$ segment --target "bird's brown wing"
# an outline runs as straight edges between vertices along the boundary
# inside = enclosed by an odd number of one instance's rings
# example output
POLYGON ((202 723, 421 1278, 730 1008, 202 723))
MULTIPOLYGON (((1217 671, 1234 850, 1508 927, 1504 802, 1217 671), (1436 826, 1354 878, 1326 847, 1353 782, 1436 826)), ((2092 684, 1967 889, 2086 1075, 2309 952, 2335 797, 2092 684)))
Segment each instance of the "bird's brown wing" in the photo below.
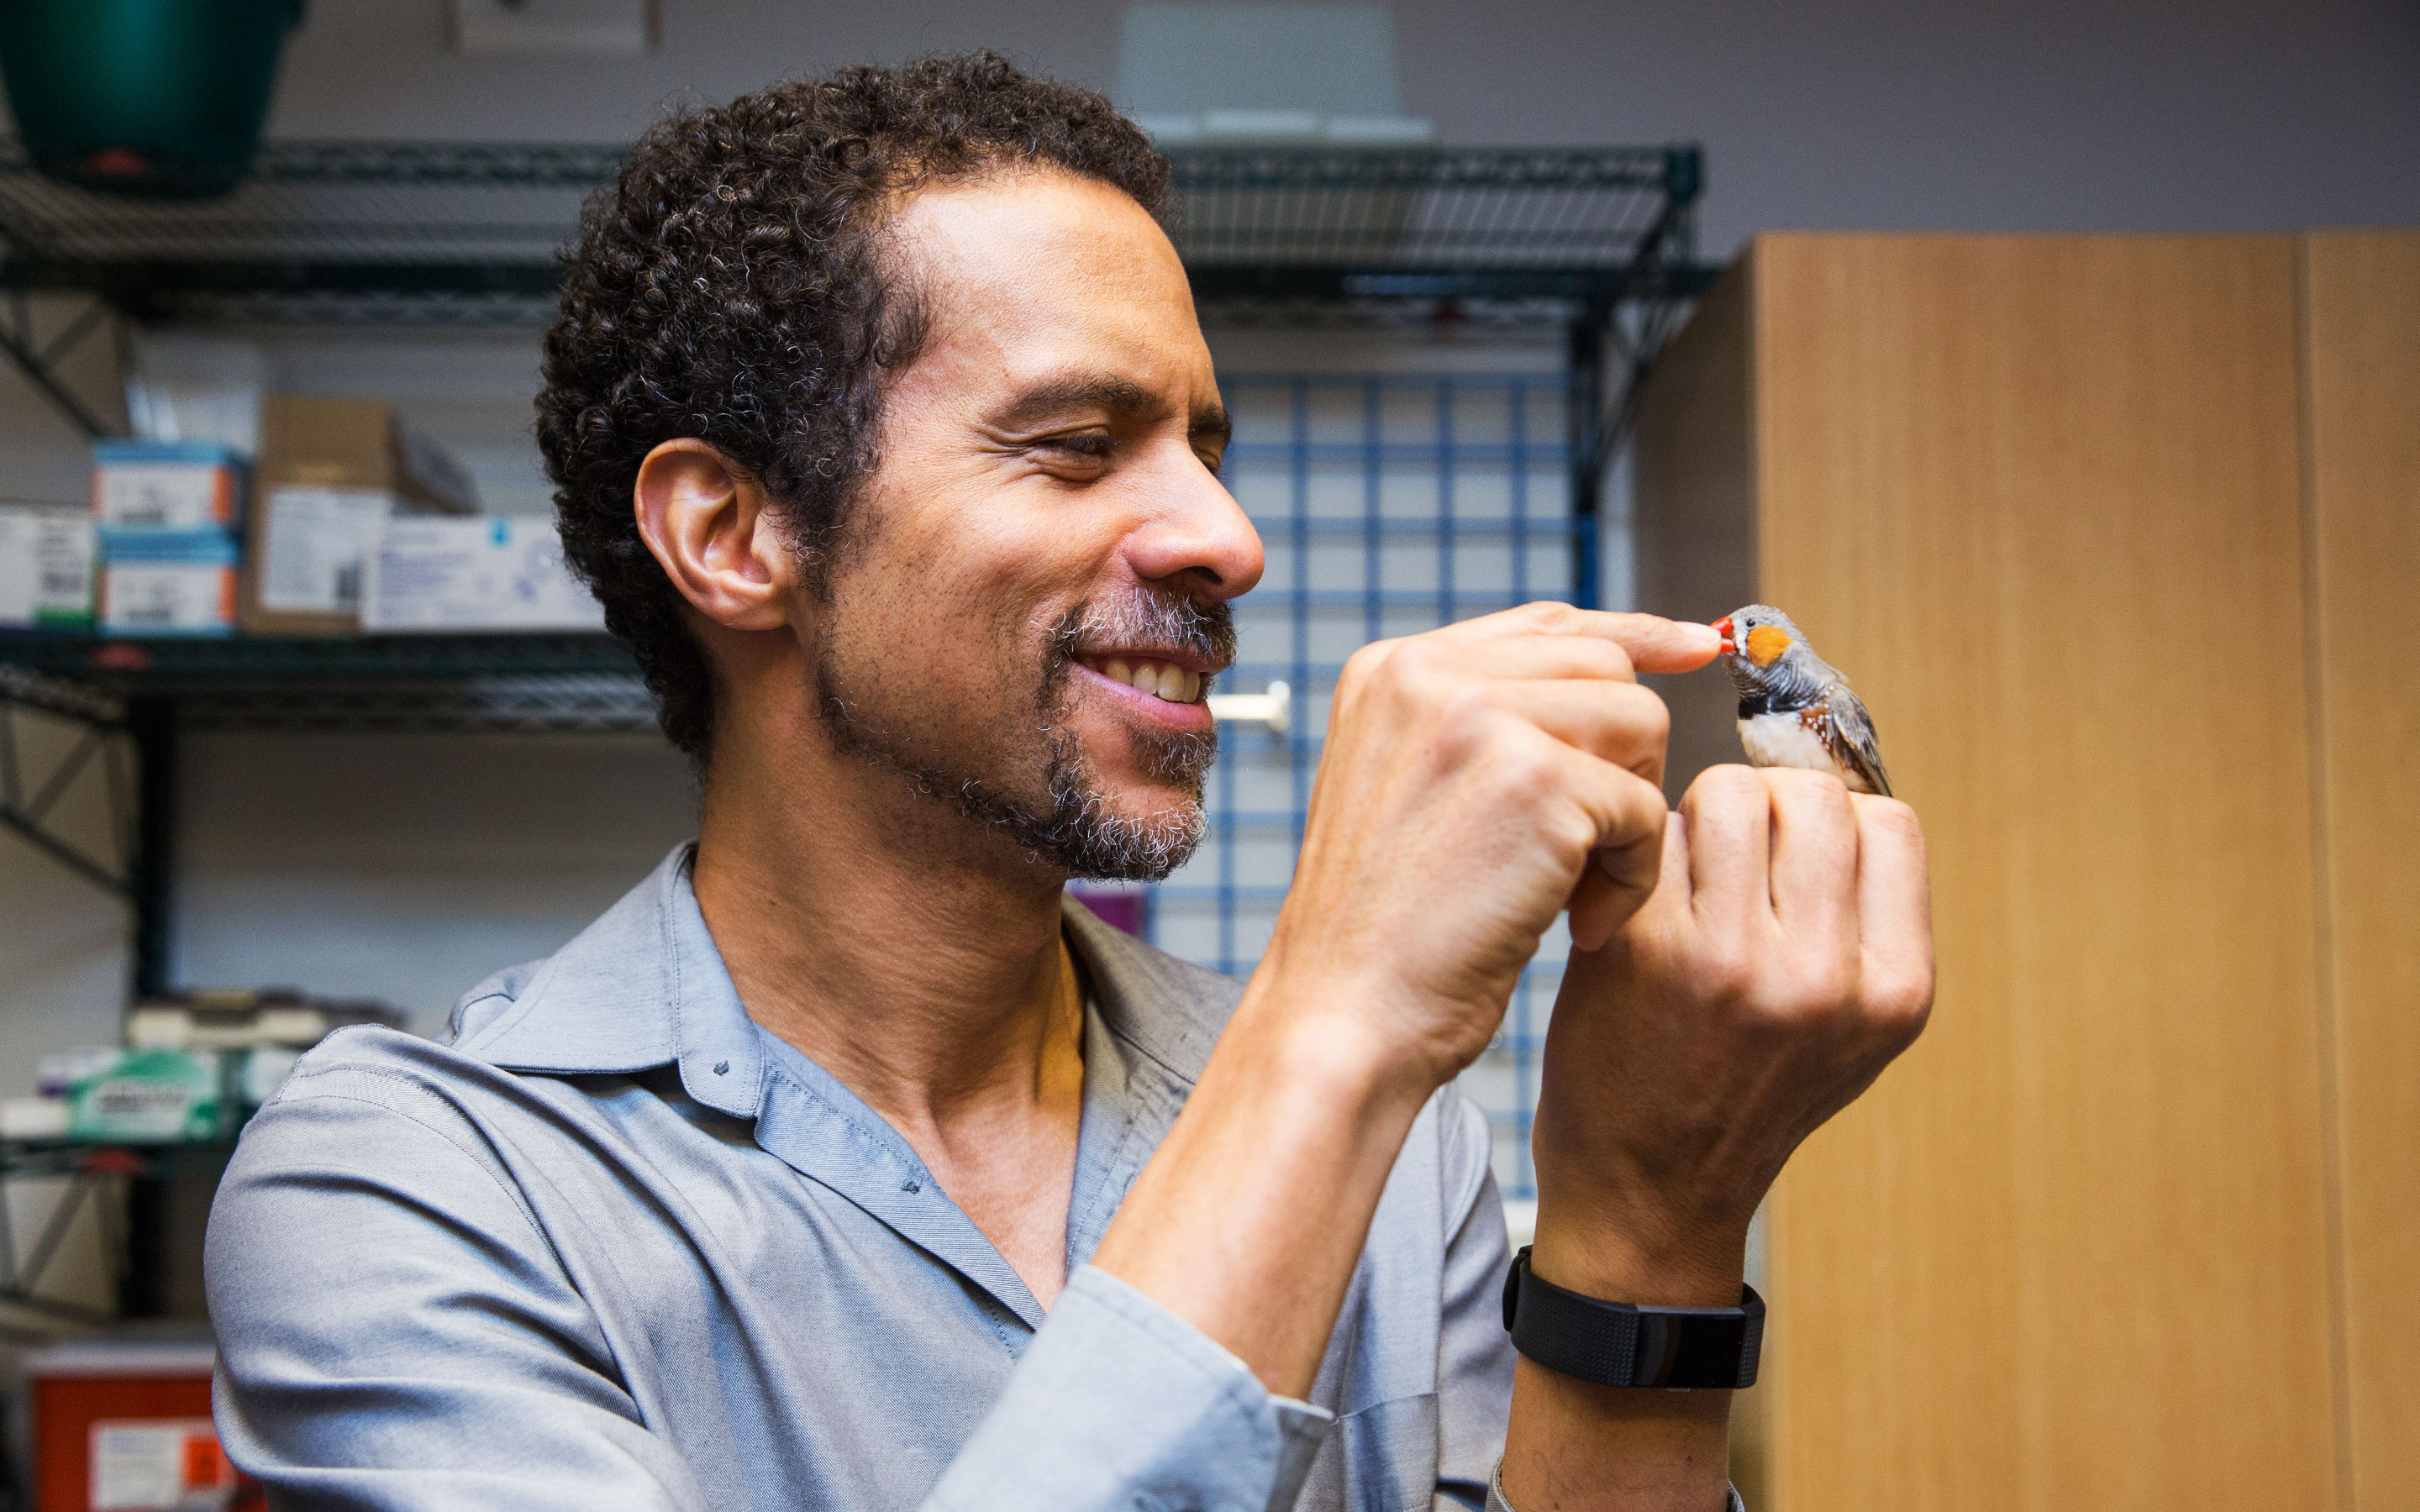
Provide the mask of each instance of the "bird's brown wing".
POLYGON ((1826 744, 1843 766, 1865 781, 1871 791, 1887 798, 1893 792, 1881 754, 1871 718, 1856 695, 1842 682, 1831 687, 1824 698, 1827 714, 1826 744))

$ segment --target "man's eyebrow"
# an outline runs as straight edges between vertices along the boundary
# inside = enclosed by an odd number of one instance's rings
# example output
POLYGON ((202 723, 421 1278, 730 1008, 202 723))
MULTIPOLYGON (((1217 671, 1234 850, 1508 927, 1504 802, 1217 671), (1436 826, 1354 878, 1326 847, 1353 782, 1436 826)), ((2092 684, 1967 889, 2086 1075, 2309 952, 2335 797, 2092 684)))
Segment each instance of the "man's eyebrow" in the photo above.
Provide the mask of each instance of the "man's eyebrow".
MULTIPOLYGON (((1021 392, 991 418, 993 424, 1008 431, 1044 424, 1073 413, 1104 411, 1116 418, 1156 415, 1166 411, 1167 404, 1160 394, 1132 380, 1109 375, 1082 375, 1046 379, 1021 392)), ((1232 438, 1233 424, 1225 409, 1215 400, 1195 409, 1188 419, 1189 439, 1212 438, 1223 444, 1232 438)))
POLYGON ((1163 399, 1147 388, 1129 379, 1107 375, 1085 375, 1045 379, 1026 389, 993 414, 993 423, 1008 430, 1044 424, 1076 411, 1103 411, 1123 417, 1161 412, 1167 408, 1163 399))

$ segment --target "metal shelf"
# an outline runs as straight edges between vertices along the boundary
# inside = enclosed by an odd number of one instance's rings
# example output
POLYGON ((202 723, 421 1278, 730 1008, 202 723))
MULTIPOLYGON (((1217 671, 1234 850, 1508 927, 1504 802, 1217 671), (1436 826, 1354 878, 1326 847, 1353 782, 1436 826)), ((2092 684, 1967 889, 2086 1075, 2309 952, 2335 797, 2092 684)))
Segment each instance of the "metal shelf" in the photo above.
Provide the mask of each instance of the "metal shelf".
POLYGON ((167 990, 179 747, 187 733, 229 731, 298 732, 649 733, 657 729, 653 704, 624 645, 601 634, 570 634, 131 640, 0 630, 0 826, 130 905, 133 917, 134 984, 138 995, 167 990), (63 821, 64 801, 79 783, 98 783, 109 829, 105 844, 63 821), (63 752, 39 764, 21 714, 27 711, 67 721, 80 732, 63 752))
POLYGON ((490 633, 318 637, 267 636, 128 638, 0 629, 0 660, 40 674, 72 678, 120 695, 182 691, 200 685, 275 679, 445 678, 479 675, 628 672, 634 665, 621 641, 600 633, 490 633))
POLYGON ((79 719, 122 719, 128 704, 164 701, 184 731, 506 733, 654 731, 654 709, 626 646, 610 637, 593 634, 521 634, 131 640, 0 631, 0 668, 17 675, 0 686, 0 702, 11 701, 79 719))
MULTIPOLYGON (((602 145, 287 141, 263 144, 253 177, 223 197, 188 202, 128 200, 43 178, 19 144, 0 138, 0 281, 12 288, 82 289, 134 318, 473 323, 541 321, 550 314, 559 275, 554 253, 575 231, 582 201, 618 169, 625 149, 602 145)), ((1179 207, 1172 233, 1204 305, 1270 307, 1449 301, 1503 304, 1537 316, 1573 302, 1608 303, 1642 287, 1688 278, 1690 214, 1701 179, 1697 147, 1470 148, 1260 146, 1176 147, 1169 153, 1179 207)))

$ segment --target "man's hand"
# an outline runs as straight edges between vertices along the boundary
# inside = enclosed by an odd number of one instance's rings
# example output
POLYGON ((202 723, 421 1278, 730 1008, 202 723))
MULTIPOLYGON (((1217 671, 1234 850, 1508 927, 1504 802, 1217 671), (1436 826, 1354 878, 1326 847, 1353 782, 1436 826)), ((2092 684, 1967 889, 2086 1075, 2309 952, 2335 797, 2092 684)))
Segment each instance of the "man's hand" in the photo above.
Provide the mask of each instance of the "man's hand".
MULTIPOLYGON (((1859 1094, 1920 1031, 1932 1001, 1933 967, 1922 835, 1910 808, 1889 799, 1852 795, 1830 774, 1721 765, 1701 775, 1671 819, 1655 893, 1601 950, 1574 950, 1552 1022, 1533 1145, 1542 1199, 1532 1264, 1541 1277, 1585 1294, 1651 1305, 1730 1305, 1737 1302, 1748 1220, 1784 1162, 1805 1136, 1859 1094)), ((1721 1505, 1730 1392, 1653 1393, 1597 1386, 1520 1361, 1503 1476, 1508 1502, 1517 1508, 1702 1508, 1721 1505)))
POLYGON ((1706 664, 1718 642, 1709 626, 1538 603, 1415 637, 1370 644, 1348 661, 1338 686, 1295 882, 1257 981, 1305 983, 1310 1001, 1342 1007, 1391 1049, 1408 1047, 1428 1091, 1467 1066, 1493 1037, 1512 989, 1559 912, 1569 906, 1575 941, 1601 946, 1657 885, 1667 810, 1660 790, 1669 717, 1659 697, 1636 683, 1634 671, 1687 671, 1706 664))
POLYGON ((1536 1269, 1556 1284, 1631 1302, 1726 1305, 1736 1301, 1739 1257, 1753 1211, 1792 1151, 1809 1133, 1859 1094, 1921 1030, 1932 998, 1933 970, 1922 835, 1912 810, 1895 800, 1850 794, 1835 777, 1807 771, 1720 766, 1702 774, 1669 822, 1659 887, 1602 950, 1574 950, 1550 1029, 1534 1143, 1542 1198, 1536 1269))

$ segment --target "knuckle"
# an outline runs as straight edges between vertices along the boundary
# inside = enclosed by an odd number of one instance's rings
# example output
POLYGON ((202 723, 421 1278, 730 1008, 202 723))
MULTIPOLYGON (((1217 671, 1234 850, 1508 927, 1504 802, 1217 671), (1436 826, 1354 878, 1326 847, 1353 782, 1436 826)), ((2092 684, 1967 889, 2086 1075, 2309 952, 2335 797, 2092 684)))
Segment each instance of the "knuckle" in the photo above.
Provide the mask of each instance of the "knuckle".
POLYGON ((1440 678, 1432 691, 1432 705, 1437 717, 1449 728, 1475 728, 1486 722, 1497 711, 1497 700, 1489 685, 1475 680, 1440 678))
POLYGON ((1784 970, 1760 979, 1752 1006, 1759 1016, 1778 1026, 1807 1032, 1825 1032, 1854 1019, 1865 1011, 1855 964, 1826 953, 1815 959, 1802 959, 1784 970))
POLYGON ((1859 972, 1854 963, 1836 958, 1826 958, 1809 964, 1800 990, 1805 1011, 1819 1016, 1846 1014, 1861 1006, 1859 972))
POLYGON ((1373 673, 1373 684, 1393 698, 1422 706, 1435 707, 1446 674, 1444 654, 1433 643, 1414 639, 1403 641, 1373 673))
POLYGON ((1385 640, 1365 643, 1347 657, 1339 674, 1338 694, 1341 699, 1357 693, 1374 677, 1380 668, 1389 659, 1397 645, 1395 640, 1385 640))
POLYGON ((1929 1017, 1935 996, 1934 974, 1928 966, 1893 971, 1885 975, 1874 995, 1878 1012, 1887 1018, 1911 1023, 1919 1027, 1929 1017))
POLYGON ((1708 767, 1693 781, 1684 798, 1684 803, 1693 808, 1700 805, 1725 809, 1763 806, 1767 800, 1768 789, 1760 779, 1757 770, 1742 764, 1727 764, 1708 767))
POLYGON ((1924 841, 1921 823, 1914 808, 1901 800, 1870 795, 1860 795, 1855 801, 1866 820, 1875 826, 1918 845, 1924 841))
POLYGON ((1577 611, 1570 604, 1550 600, 1540 600, 1522 606, 1518 611, 1533 629, 1547 633, 1566 633, 1577 625, 1577 611))
POLYGON ((1545 824, 1546 837, 1550 844, 1566 856, 1575 856, 1593 848, 1598 839, 1596 827, 1586 813, 1575 805, 1560 805, 1545 824))
POLYGON ((1658 746, 1668 743, 1671 728, 1670 707, 1652 690, 1634 686, 1635 691, 1628 699, 1637 733, 1658 746))
POLYGON ((1846 812, 1849 808, 1847 788, 1841 779, 1832 773, 1805 768, 1775 767, 1762 769, 1761 776, 1777 801, 1799 807, 1832 809, 1846 812))
POLYGON ((1751 1006, 1757 983, 1754 960, 1745 941, 1726 935, 1711 942, 1693 964, 1691 975, 1699 990, 1717 1004, 1751 1006))
POLYGON ((1495 756, 1491 764, 1494 778, 1501 790, 1517 796, 1527 796, 1556 787, 1559 775, 1551 752, 1532 741, 1511 741, 1495 756))

